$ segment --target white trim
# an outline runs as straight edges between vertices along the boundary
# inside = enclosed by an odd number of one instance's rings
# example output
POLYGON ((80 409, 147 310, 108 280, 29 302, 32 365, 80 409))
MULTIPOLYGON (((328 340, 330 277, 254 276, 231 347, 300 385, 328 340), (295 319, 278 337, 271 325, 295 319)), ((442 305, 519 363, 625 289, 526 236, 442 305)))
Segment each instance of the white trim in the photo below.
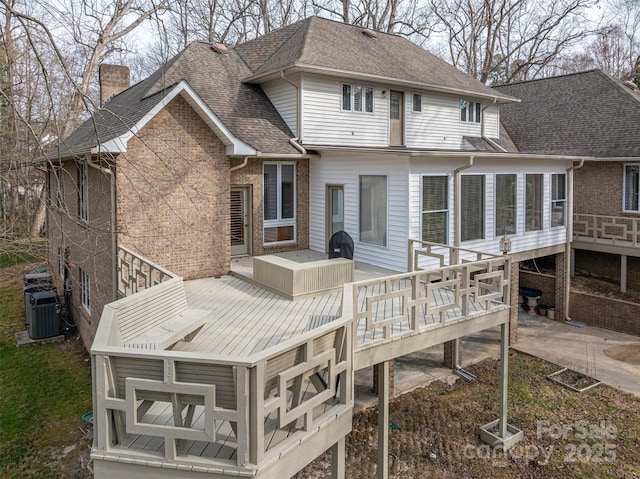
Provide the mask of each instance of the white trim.
MULTIPOLYGON (((448 173, 428 173, 428 174, 419 174, 419 190, 420 194, 419 201, 419 215, 420 235, 420 239, 424 241, 423 230, 424 213, 431 213, 446 212, 446 220, 445 239, 444 244, 449 244, 451 217, 451 175, 448 173), (446 180, 446 210, 424 210, 424 177, 444 177, 446 180)), ((432 241, 429 239, 425 241, 432 241)))
POLYGON ((375 87, 361 83, 356 83, 340 82, 340 112, 370 115, 375 115, 375 87), (362 110, 355 110, 354 100, 355 98, 354 87, 359 86, 362 90, 361 97, 361 102, 362 110), (344 85, 350 85, 350 109, 348 110, 344 109, 344 85), (370 88, 372 95, 372 111, 366 111, 366 97, 365 90, 370 88))
POLYGON ((289 244, 297 242, 297 167, 296 162, 271 162, 265 161, 262 166, 263 184, 263 226, 262 231, 263 235, 263 246, 268 246, 282 244, 289 244), (277 171, 276 209, 278 218, 271 220, 266 220, 264 217, 265 210, 264 193, 265 188, 264 183, 264 168, 268 165, 277 165, 277 171), (282 165, 289 165, 293 166, 293 213, 292 218, 281 218, 282 204, 282 165), (293 226, 293 239, 284 241, 265 242, 265 230, 271 228, 286 227, 293 226))
POLYGON ((90 218, 89 215, 89 185, 88 166, 86 161, 78 161, 76 164, 78 180, 78 216, 82 222, 88 223, 90 218))
POLYGON ((549 225, 550 229, 563 228, 567 226, 568 216, 567 218, 568 204, 568 198, 567 200, 568 192, 567 190, 568 186, 567 181, 567 177, 566 173, 551 173, 550 178, 550 185, 549 220, 549 225), (565 195, 564 199, 560 200, 554 200, 553 197, 554 181, 554 177, 559 175, 564 176, 564 191, 565 195), (554 203, 560 203, 564 203, 563 224, 556 226, 553 225, 553 209, 554 203))
POLYGON ((389 217, 390 185, 390 173, 383 173, 369 172, 365 174, 358 174, 358 181, 357 185, 358 191, 358 243, 362 243, 371 246, 389 249, 389 217), (362 183, 361 181, 362 177, 371 177, 373 176, 385 178, 386 195, 385 216, 384 244, 379 244, 368 241, 362 240, 362 215, 360 214, 362 210, 362 183))
POLYGON ((523 211, 524 227, 523 234, 533 234, 544 231, 546 230, 544 222, 544 216, 545 177, 546 175, 542 172, 537 172, 535 173, 524 173, 523 189, 524 187, 523 196, 524 206, 523 211), (540 194, 541 194, 540 211, 540 228, 531 230, 527 230, 527 176, 542 176, 542 182, 540 194))
POLYGON ((91 302, 91 289, 90 278, 88 274, 83 270, 79 268, 80 277, 80 281, 81 301, 82 305, 89 314, 91 314, 90 306, 91 302))
POLYGON ((623 163, 623 186, 622 193, 623 191, 622 198, 622 211, 625 213, 636 214, 640 213, 640 197, 638 200, 638 209, 627 209, 626 206, 627 184, 627 166, 636 166, 640 167, 640 163, 631 162, 629 163, 623 163))
POLYGON ((462 217, 463 213, 462 208, 462 196, 465 191, 462 186, 462 181, 464 177, 471 177, 473 176, 482 178, 482 190, 481 197, 483 202, 482 209, 482 235, 483 236, 469 239, 462 239, 462 226, 460 232, 460 242, 465 243, 474 241, 485 240, 487 239, 487 202, 486 198, 487 182, 487 173, 475 173, 460 173, 460 206, 461 204, 460 213, 460 226, 462 223, 462 217))
POLYGON ((166 95, 126 133, 118 137, 102 143, 91 150, 91 154, 108 153, 123 153, 127 151, 127 143, 133 137, 166 106, 179 94, 185 99, 214 132, 226 147, 226 155, 236 155, 249 156, 256 155, 257 150, 237 138, 215 114, 186 81, 182 80, 173 88, 166 95))
POLYGON ((411 92, 411 112, 417 114, 422 114, 424 110, 423 96, 422 93, 417 92, 413 91, 415 92, 411 92), (420 110, 415 110, 414 107, 414 96, 417 96, 416 95, 420 97, 420 110))
MULTIPOLYGON (((505 234, 509 235, 509 234, 517 236, 518 234, 518 214, 519 210, 518 199, 518 191, 519 175, 516 173, 496 173, 494 176, 494 224, 493 226, 495 238, 500 238, 505 234), (515 231, 511 233, 504 231, 500 232, 497 227, 498 211, 498 186, 497 177, 500 176, 515 176, 515 209, 516 207, 514 222, 515 231)), ((526 203, 526 191, 524 197, 526 203)))

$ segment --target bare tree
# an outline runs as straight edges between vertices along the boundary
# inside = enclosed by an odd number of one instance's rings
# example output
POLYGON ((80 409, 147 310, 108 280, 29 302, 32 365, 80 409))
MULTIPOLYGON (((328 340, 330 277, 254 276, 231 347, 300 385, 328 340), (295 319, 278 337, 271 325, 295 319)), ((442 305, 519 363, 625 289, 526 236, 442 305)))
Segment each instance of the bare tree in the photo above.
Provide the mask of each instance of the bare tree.
POLYGON ((457 67, 485 83, 504 83, 536 77, 546 66, 552 63, 571 47, 590 34, 585 17, 586 10, 595 4, 595 0, 560 0, 553 2, 534 2, 526 0, 431 0, 432 27, 447 38, 449 46, 447 59, 457 67))

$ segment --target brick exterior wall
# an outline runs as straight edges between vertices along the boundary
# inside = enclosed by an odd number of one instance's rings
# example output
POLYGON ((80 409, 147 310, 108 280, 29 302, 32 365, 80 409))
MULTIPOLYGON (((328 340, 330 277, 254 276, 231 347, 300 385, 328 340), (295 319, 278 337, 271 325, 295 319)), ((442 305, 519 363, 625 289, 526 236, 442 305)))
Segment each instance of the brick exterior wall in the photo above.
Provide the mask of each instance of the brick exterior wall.
POLYGON ((574 213, 613 216, 629 216, 622 213, 623 177, 624 162, 585 162, 583 167, 574 171, 574 213))
POLYGON ((75 161, 66 161, 61 174, 64 187, 64 210, 49 204, 46 221, 48 242, 47 257, 50 271, 55 279, 59 295, 63 297, 63 286, 60 274, 60 248, 64 248, 67 252, 66 258, 70 277, 71 296, 70 301, 73 318, 77 325, 79 333, 88 348, 92 343, 100 317, 104 305, 114 300, 113 281, 113 265, 111 226, 111 182, 110 175, 92 167, 87 168, 89 188, 89 221, 85 222, 78 217, 78 207, 77 168, 75 161), (80 283, 80 269, 90 277, 90 312, 83 306, 80 283))
POLYGON ((566 279, 566 253, 560 253, 555 256, 555 272, 556 270, 555 279, 555 303, 548 306, 553 306, 556 308, 555 315, 555 320, 560 321, 564 321, 565 317, 566 303, 566 285, 567 287, 566 279))
MULTIPOLYGON (((271 246, 263 244, 263 161, 259 159, 249 159, 247 166, 231 172, 231 185, 249 187, 251 192, 252 211, 251 230, 251 255, 255 256, 293 250, 305 249, 309 248, 309 165, 308 160, 285 160, 290 163, 295 163, 296 177, 296 241, 292 243, 271 246)), ((239 161, 235 159, 232 166, 239 161)), ((267 160, 270 162, 278 160, 267 160)))
POLYGON ((178 96, 152 119, 128 144, 128 152, 117 158, 118 244, 129 248, 161 266, 187 279, 227 274, 230 265, 229 214, 230 181, 229 162, 224 146, 184 99, 178 96))
POLYGON ((559 253, 554 257, 556 274, 552 275, 528 271, 519 271, 519 286, 542 290, 542 296, 538 301, 538 305, 542 304, 551 307, 555 307, 555 320, 560 321, 564 321, 565 317, 564 309, 566 290, 565 257, 565 253, 559 253))
POLYGON ((571 308, 571 319, 581 322, 591 326, 595 326, 637 336, 640 336, 640 304, 604 297, 596 296, 579 292, 572 291, 570 300, 571 308))

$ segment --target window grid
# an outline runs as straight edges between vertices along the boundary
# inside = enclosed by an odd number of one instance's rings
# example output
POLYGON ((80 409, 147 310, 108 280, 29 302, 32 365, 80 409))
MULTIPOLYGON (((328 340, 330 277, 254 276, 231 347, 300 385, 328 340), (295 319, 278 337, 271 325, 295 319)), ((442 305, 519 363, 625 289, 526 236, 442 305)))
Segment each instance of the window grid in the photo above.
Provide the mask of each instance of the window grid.
POLYGON ((495 224, 495 235, 500 236, 507 234, 516 234, 517 228, 516 224, 517 214, 517 174, 496 174, 496 201, 495 224))
POLYGON ((448 194, 449 178, 446 176, 422 176, 422 226, 421 237, 423 241, 445 244, 448 243, 449 211, 448 202, 448 194))
POLYGON ((551 178, 552 182, 551 209, 551 227, 558 227, 565 226, 566 222, 565 220, 566 216, 566 174, 552 174, 551 178))
POLYGON ((342 84, 342 94, 341 109, 344 111, 351 111, 361 113, 373 113, 374 107, 374 91, 373 87, 356 84, 342 84))
POLYGON ((461 241, 467 241, 479 239, 483 239, 485 235, 485 175, 463 175, 461 178, 461 241))
POLYGON ((481 123, 481 103, 465 100, 460 100, 460 121, 462 122, 481 123))

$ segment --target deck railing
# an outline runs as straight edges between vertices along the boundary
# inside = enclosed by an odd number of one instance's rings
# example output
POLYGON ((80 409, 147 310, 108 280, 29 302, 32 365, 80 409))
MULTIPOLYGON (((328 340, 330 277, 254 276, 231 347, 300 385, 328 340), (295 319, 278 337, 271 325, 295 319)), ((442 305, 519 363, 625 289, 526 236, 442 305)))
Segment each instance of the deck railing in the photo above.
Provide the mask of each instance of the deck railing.
POLYGON ((145 258, 122 246, 118 246, 117 257, 117 265, 118 293, 119 297, 125 297, 155 285, 176 277, 176 275, 145 258))
MULTIPOLYGON (((119 338, 118 301, 105 308, 92 350, 94 375, 94 418, 96 431, 93 458, 159 467, 170 467, 175 464, 213 473, 246 472, 273 462, 283 453, 340 417, 350 413, 353 406, 352 387, 352 345, 350 321, 339 319, 261 353, 239 358, 165 350, 145 350, 126 347, 119 338)), ((130 305, 131 297, 119 301, 130 305)))
POLYGON ((478 261, 490 258, 495 258, 499 257, 498 255, 462 248, 436 243, 429 242, 413 239, 408 239, 408 252, 407 271, 411 272, 415 271, 455 265, 463 262, 478 261))
POLYGON ((574 214, 573 219, 573 236, 575 241, 590 242, 617 246, 630 247, 636 247, 640 246, 640 219, 636 218, 598 215, 580 214, 574 214))
MULTIPOLYGON (((356 351, 368 348, 444 325, 448 322, 458 321, 504 309, 509 306, 510 283, 508 258, 503 256, 485 255, 487 259, 472 261, 426 270, 422 270, 354 283, 345 288, 345 297, 352 297, 354 347, 356 351)), ((425 254, 433 254, 432 250, 425 249, 425 254)), ((448 256, 453 248, 445 248, 448 256)))

